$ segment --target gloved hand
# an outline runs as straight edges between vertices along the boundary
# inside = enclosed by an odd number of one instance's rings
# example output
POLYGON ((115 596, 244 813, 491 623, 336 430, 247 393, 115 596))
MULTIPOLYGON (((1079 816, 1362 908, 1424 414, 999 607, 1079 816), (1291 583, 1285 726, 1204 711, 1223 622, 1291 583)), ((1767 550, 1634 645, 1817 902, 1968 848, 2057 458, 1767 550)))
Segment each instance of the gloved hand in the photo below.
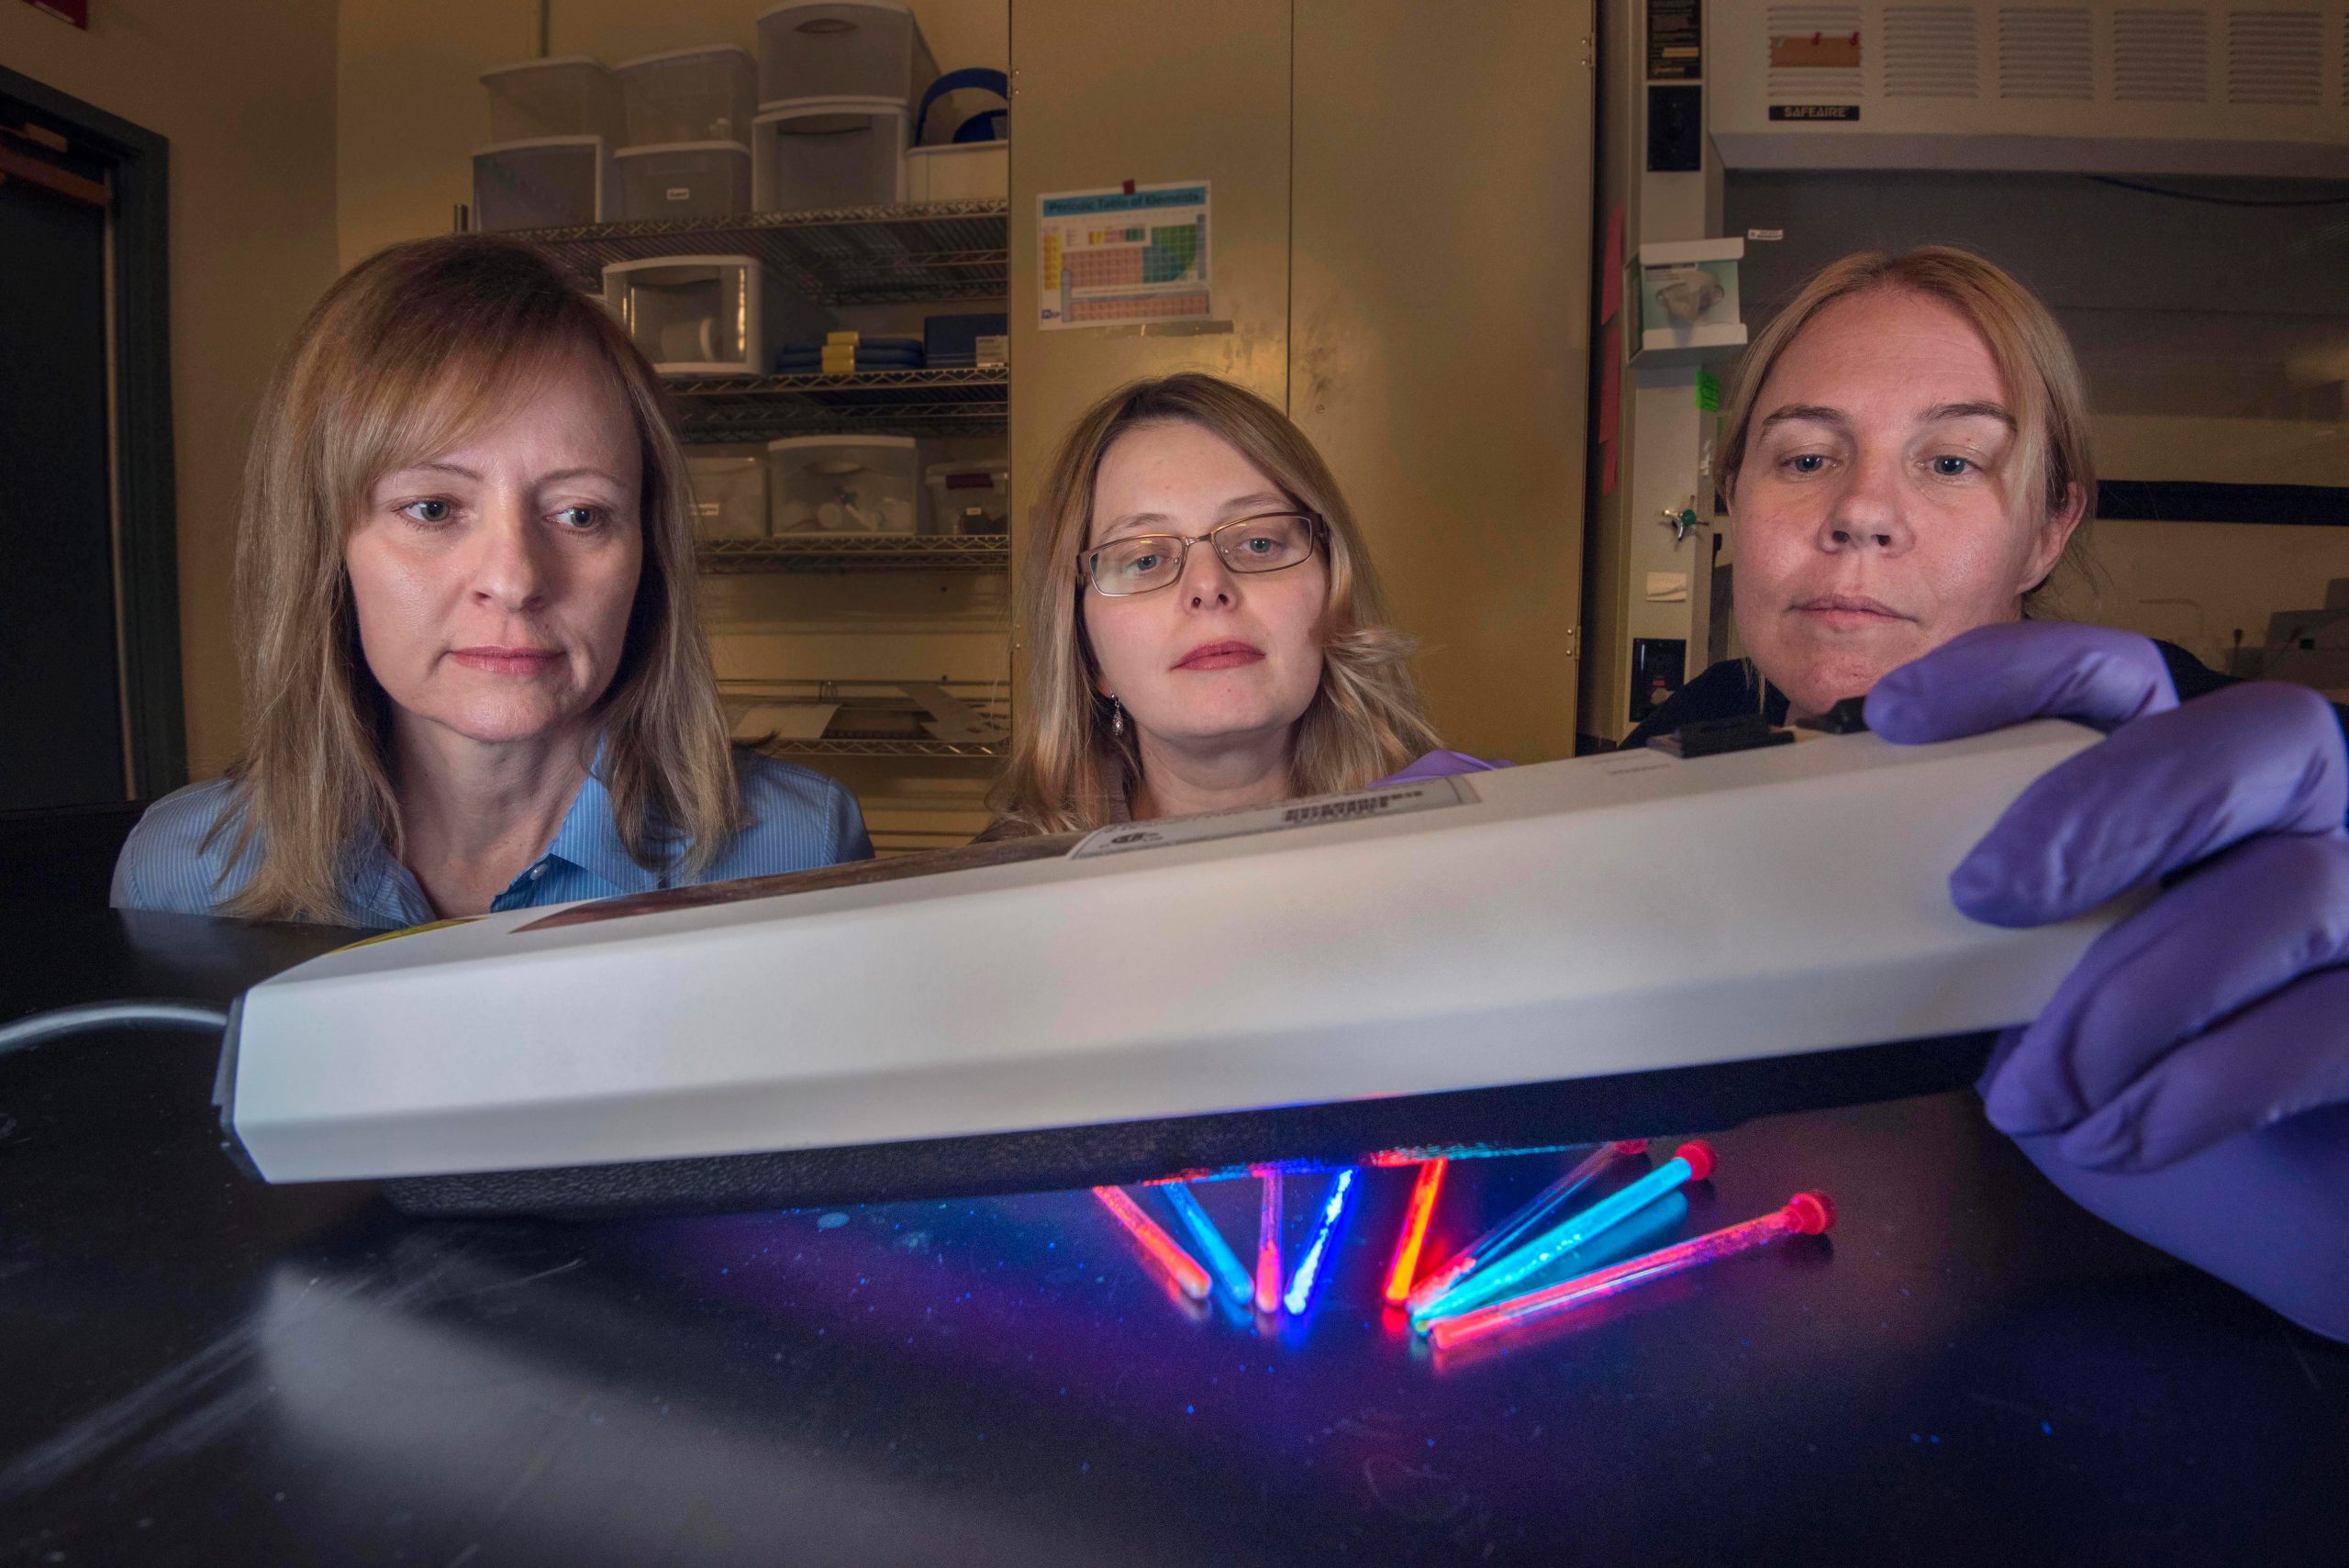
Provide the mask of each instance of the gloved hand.
POLYGON ((2123 891, 2175 877, 2155 898, 2098 940, 2037 1019, 2003 1038, 1981 1085, 1989 1118, 2087 1207, 2335 1336, 2349 1336, 2349 759, 2333 709, 2306 688, 2249 682, 2179 706, 2160 653, 2143 637, 2054 622, 1981 628, 1881 678, 1866 703, 1870 727, 1898 743, 1944 740, 2038 717, 2071 717, 2110 735, 2024 792, 1950 878, 1957 907, 1986 923, 2024 927, 2068 918, 2123 891))

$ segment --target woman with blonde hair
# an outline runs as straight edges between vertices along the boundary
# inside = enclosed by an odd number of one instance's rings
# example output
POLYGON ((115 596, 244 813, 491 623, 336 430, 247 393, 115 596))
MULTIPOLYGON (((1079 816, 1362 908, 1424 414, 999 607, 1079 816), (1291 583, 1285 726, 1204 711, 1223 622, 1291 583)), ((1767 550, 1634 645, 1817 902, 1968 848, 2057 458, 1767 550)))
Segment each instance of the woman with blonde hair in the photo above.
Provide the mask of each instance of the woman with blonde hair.
POLYGON ((2349 765, 2341 715, 2306 687, 2230 680, 2173 647, 2112 629, 2028 617, 2032 600, 2077 542, 2096 500, 2087 397, 2067 339, 2043 304, 1990 261, 1950 247, 1859 255, 1829 265, 1754 339, 1724 417, 1720 464, 1736 545, 1734 617, 1748 661, 1720 662, 1675 695, 1635 736, 1744 715, 1800 718, 1865 695, 1865 724, 1897 744, 1948 740, 2038 717, 2070 717, 2108 734, 2032 785, 1951 875, 1946 895, 1970 917, 2010 928, 2063 922, 2124 894, 2143 902, 2094 943, 2036 1019, 2001 1038, 1980 1085, 1989 1118, 2055 1183, 2093 1212, 2247 1290, 2317 1331, 2349 1340, 2349 765))
POLYGON ((1275 407, 1243 389, 1205 373, 1186 373, 1126 385, 1098 401, 1064 437, 1042 485, 1020 619, 1032 652, 1010 765, 995 798, 1001 816, 982 839, 1092 828, 1112 822, 1255 806, 1405 777, 1476 771, 1497 765, 1437 750, 1409 666, 1410 641, 1391 626, 1367 551, 1334 479, 1306 437, 1275 407))
POLYGON ((871 853, 855 800, 840 784, 807 770, 732 751, 696 609, 689 481, 658 378, 614 320, 530 248, 477 236, 399 244, 358 264, 328 292, 296 335, 263 402, 247 469, 235 578, 249 746, 228 776, 175 792, 144 817, 117 862, 111 901, 118 906, 380 927, 823 865, 871 853))

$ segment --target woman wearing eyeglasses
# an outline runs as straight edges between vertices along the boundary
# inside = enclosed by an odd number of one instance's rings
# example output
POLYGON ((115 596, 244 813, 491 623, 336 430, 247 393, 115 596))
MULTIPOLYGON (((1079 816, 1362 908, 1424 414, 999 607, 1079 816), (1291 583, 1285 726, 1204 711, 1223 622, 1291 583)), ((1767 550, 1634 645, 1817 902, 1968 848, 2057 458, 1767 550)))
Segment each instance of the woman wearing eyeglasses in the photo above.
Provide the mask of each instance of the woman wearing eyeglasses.
POLYGON ((1365 550, 1330 473, 1302 432, 1264 399, 1210 375, 1186 373, 1124 387, 1096 404, 1064 438, 1044 484, 1037 515, 1043 528, 1023 593, 1023 619, 1034 649, 1010 766, 996 797, 1001 816, 982 839, 1095 828, 1113 822, 1263 805, 1381 781, 1483 770, 1498 765, 1437 750, 1408 663, 1410 642, 1391 626, 1365 550))

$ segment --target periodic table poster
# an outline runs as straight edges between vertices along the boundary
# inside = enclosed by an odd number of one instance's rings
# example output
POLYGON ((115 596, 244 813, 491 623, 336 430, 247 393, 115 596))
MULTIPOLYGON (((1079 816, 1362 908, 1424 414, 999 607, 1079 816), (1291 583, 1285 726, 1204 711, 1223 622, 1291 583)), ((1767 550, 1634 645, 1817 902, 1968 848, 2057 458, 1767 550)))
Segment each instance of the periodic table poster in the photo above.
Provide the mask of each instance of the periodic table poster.
POLYGON ((1044 195, 1040 197, 1040 328, 1049 330, 1210 318, 1209 183, 1198 182, 1140 185, 1044 195))

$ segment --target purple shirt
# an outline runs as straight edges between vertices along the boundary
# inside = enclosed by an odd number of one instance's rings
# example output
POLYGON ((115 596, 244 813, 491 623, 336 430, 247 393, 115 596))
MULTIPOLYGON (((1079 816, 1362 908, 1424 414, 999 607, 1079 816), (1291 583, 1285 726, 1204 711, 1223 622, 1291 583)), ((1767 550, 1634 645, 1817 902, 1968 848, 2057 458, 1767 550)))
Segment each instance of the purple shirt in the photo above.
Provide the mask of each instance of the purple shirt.
POLYGON ((1378 781, 1369 787, 1508 768, 1515 765, 1509 762, 1486 760, 1450 751, 1436 751, 1424 755, 1397 773, 1378 781))

